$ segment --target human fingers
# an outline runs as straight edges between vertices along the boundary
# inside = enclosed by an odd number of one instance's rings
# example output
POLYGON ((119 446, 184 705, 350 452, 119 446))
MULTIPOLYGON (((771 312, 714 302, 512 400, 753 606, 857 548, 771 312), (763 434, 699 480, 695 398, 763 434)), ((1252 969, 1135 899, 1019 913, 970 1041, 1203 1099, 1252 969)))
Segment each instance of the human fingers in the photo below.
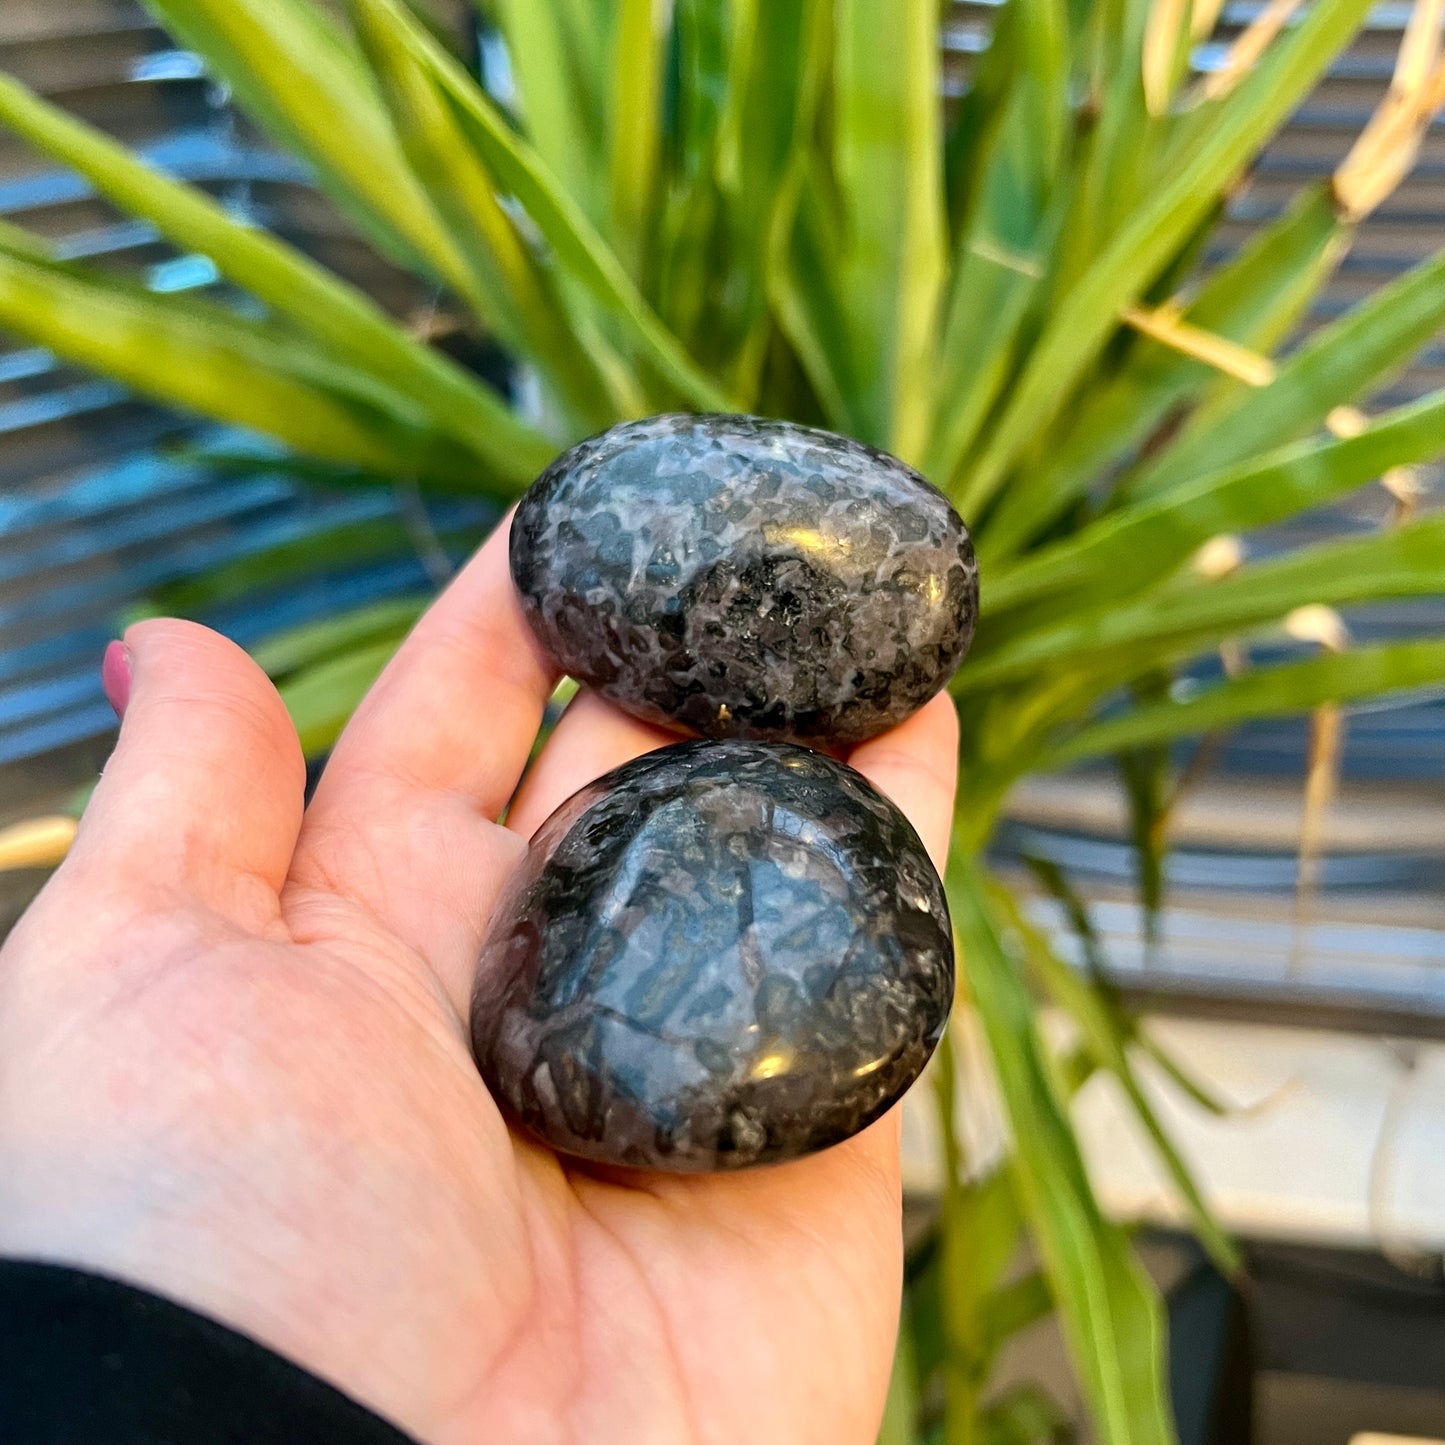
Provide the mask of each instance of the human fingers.
POLYGON ((425 614, 374 685, 338 741, 302 826, 291 877, 294 895, 334 894, 359 905, 432 967, 455 1004, 463 1007, 480 938, 493 898, 520 851, 496 824, 525 765, 557 674, 530 632, 509 575, 505 522, 425 614))
POLYGON ((283 703, 269 679, 244 651, 214 631, 190 622, 159 618, 134 625, 106 655, 106 682, 123 720, 119 740, 87 809, 71 853, 54 882, 55 893, 94 885, 100 872, 121 883, 135 902, 143 904, 157 894, 186 895, 248 927, 274 920, 301 821, 305 775, 300 745, 283 703))

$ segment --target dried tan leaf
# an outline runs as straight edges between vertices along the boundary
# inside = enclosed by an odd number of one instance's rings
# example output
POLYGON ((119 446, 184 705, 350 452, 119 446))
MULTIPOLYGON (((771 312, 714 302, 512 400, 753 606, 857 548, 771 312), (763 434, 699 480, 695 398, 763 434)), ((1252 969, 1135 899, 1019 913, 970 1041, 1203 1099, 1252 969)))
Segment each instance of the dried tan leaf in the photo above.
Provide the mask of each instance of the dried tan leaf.
POLYGON ((76 834, 77 821, 69 816, 57 815, 30 819, 0 830, 0 872, 24 869, 49 868, 58 865, 66 855, 76 834))
POLYGON ((1391 93, 1404 96, 1416 94, 1427 84, 1437 65, 1441 52, 1441 26, 1445 16, 1445 0, 1416 0, 1403 33, 1391 85, 1391 93))
POLYGON ((1417 0, 1403 35, 1389 91, 1336 171, 1331 185, 1344 219, 1356 222, 1373 212, 1393 192, 1414 167, 1423 139, 1436 113, 1445 105, 1445 51, 1442 47, 1442 24, 1445 20, 1445 0, 1417 0))
POLYGON ((1206 39, 1213 32, 1225 0, 1196 0, 1191 13, 1191 39, 1196 42, 1206 39))
POLYGON ((1225 678, 1233 679, 1243 674, 1250 666, 1249 656, 1243 645, 1236 639, 1227 639, 1217 648, 1225 678))
POLYGON ((1333 436, 1340 439, 1348 439, 1358 436, 1368 428, 1370 421, 1369 416, 1357 407, 1343 405, 1333 408, 1325 419, 1326 426, 1333 436))
POLYGON ((1271 359, 1237 343, 1182 320, 1180 309, 1171 303, 1150 311, 1136 306, 1124 310, 1123 319, 1134 329, 1160 343, 1211 366, 1225 374, 1252 386, 1264 387, 1274 380, 1277 368, 1271 359))
POLYGON ((1175 59, 1181 38, 1181 32, 1189 16, 1190 0, 1154 0, 1147 19, 1141 58, 1142 78, 1147 111, 1156 118, 1167 113, 1173 93, 1175 59))
POLYGON ((1337 789, 1344 734, 1344 715, 1338 704, 1324 704, 1312 712, 1299 849, 1293 925, 1294 934, 1289 971, 1297 976, 1304 963, 1305 934, 1312 916, 1319 877, 1322 840, 1326 816, 1337 789))
POLYGON ((1240 538, 1232 534, 1221 534, 1210 539, 1198 550, 1193 560, 1193 571, 1204 580, 1217 581, 1238 569, 1244 561, 1245 552, 1240 538))
MULTIPOLYGON (((1425 489, 1415 468, 1404 466, 1390 469, 1379 478, 1380 484, 1396 502, 1389 521, 1396 526, 1413 515, 1419 499, 1425 489)), ((1333 409, 1325 419, 1327 429, 1336 437, 1346 439, 1360 435, 1370 424, 1370 418, 1361 410, 1352 406, 1340 406, 1333 409)))
POLYGON ((1299 7, 1302 0, 1271 0, 1235 40, 1228 51, 1220 68, 1206 76, 1202 84, 1202 92, 1205 100, 1216 100, 1229 93, 1253 68, 1299 7))
POLYGON ((1342 617, 1334 608, 1319 604, 1311 604, 1294 609, 1286 617, 1283 624, 1285 633, 1295 640, 1314 643, 1332 652, 1343 652, 1349 644, 1349 633, 1342 617))
POLYGON ((1391 525, 1399 525, 1409 520, 1415 513, 1420 498, 1426 489, 1414 467, 1403 466, 1390 469, 1380 477, 1380 484, 1390 494, 1395 504, 1389 520, 1391 525))

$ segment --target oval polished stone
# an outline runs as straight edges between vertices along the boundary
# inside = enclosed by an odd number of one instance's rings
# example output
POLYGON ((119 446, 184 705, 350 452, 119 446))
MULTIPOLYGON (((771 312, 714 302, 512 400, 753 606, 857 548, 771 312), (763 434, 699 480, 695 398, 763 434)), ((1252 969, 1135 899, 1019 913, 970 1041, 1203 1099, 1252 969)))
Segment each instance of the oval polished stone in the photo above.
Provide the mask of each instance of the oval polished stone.
POLYGON ((483 947, 472 1015, 473 1049, 486 1082, 520 1122, 557 1150, 612 1164, 678 1171, 727 1170, 793 1158, 840 1142, 882 1115, 918 1076, 944 1030, 954 989, 952 940, 943 888, 921 842, 901 812, 857 773, 830 758, 792 745, 729 740, 678 743, 635 760, 576 793, 539 830, 500 904, 483 947))
POLYGON ((533 630, 559 667, 637 716, 707 735, 856 743, 899 723, 942 688, 964 658, 975 628, 978 594, 977 570, 967 529, 944 497, 899 460, 828 432, 745 416, 665 415, 620 425, 563 453, 533 484, 518 507, 510 533, 511 570, 533 630))

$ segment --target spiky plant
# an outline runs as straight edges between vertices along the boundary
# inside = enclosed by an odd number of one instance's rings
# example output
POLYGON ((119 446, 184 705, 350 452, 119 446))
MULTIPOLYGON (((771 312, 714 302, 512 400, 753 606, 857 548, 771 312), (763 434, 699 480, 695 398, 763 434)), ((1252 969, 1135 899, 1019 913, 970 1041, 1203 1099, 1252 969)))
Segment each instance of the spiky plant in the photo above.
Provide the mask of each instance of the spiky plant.
MULTIPOLYGON (((1253 560, 1217 540, 1268 526, 1445 451, 1445 393, 1367 419, 1356 408, 1445 323, 1445 254, 1431 259, 1280 355, 1364 216, 1404 174, 1445 90, 1438 0, 1418 5, 1391 95, 1332 184, 1309 189, 1241 251, 1201 270, 1230 190, 1361 24, 1370 0, 1270 3, 1202 82, 1190 76, 1190 47, 1213 32, 1220 0, 1007 0, 961 104, 940 102, 939 0, 489 0, 513 85, 483 88, 407 0, 350 0, 347 24, 312 0, 148 0, 381 251, 494 336, 530 378, 525 409, 422 341, 347 282, 7 80, 0 84, 0 118, 185 251, 208 255, 245 305, 158 295, 56 257, 30 233, 0 230, 0 325, 169 403, 268 434, 332 481, 413 478, 424 487, 510 498, 566 443, 621 418, 675 407, 751 411, 817 422, 901 454, 953 497, 981 545, 984 617, 973 656, 956 681, 964 778, 948 884, 961 942, 962 995, 985 1041, 1014 1141, 1005 1163, 980 1170, 948 1129, 939 1247, 906 1319, 884 1438, 962 1442, 1045 1439, 1057 1423, 1036 1394, 991 1395, 990 1364, 1009 1331, 1055 1307, 1101 1441, 1142 1445, 1172 1438, 1161 1358, 1162 1311, 1121 1230, 1097 1206, 1069 1119, 1070 1093, 1092 1069, 1113 1073, 1127 1091, 1216 1258, 1234 1262, 1134 1080, 1132 1053, 1149 1044, 1106 991, 1061 963, 981 857, 1013 784, 1033 770, 1117 757, 1150 839, 1170 786, 1172 741, 1257 719, 1445 680, 1445 640, 1415 638, 1297 657, 1185 692, 1174 685, 1203 654, 1296 632, 1327 641, 1320 608, 1442 591, 1445 515, 1404 518, 1389 529, 1253 560), (1062 1056, 1046 1045, 1035 1020, 1039 996, 1073 1016, 1079 1043, 1062 1056), (1040 1273, 1008 1276, 1026 1233, 1040 1273)), ((323 750, 420 605, 401 602, 334 618, 266 648, 309 750, 323 750)), ((944 1125, 951 1121, 953 1057, 939 1068, 944 1125)))

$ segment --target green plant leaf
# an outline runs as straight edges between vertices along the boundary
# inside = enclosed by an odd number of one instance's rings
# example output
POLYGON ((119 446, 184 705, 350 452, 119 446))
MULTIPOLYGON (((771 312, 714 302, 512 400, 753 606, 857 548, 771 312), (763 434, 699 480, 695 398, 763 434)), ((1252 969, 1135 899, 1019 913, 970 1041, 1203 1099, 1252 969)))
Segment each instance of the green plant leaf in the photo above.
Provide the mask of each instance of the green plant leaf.
MULTIPOLYGON (((275 586, 316 571, 319 559, 330 569, 406 553, 412 548, 401 521, 389 516, 352 522, 294 536, 155 589, 147 598, 154 608, 171 614, 195 617, 215 607, 233 603, 261 589, 275 586)), ((484 529, 477 523, 441 531, 440 540, 453 554, 465 554, 480 542, 484 529)), ((263 474, 274 467, 268 458, 256 457, 244 469, 247 474, 263 474)))
POLYGON ((943 1315, 945 1415, 950 1438, 964 1435, 978 1413, 980 1397, 1001 1338, 995 1331, 1001 1319, 993 1313, 999 1282, 1020 1245, 1023 1221, 1008 1170, 999 1167, 980 1178, 947 1180, 940 1208, 939 1307, 943 1315))
POLYGON ((745 48, 743 37, 754 18, 755 0, 735 0, 721 5, 712 0, 673 0, 674 43, 676 51, 675 97, 667 108, 672 112, 671 122, 663 128, 668 132, 667 164, 672 184, 683 192, 708 177, 716 165, 724 114, 738 84, 739 51, 745 48))
POLYGON ((47 266, 59 266, 63 264, 57 261, 53 248, 47 241, 38 235, 6 221, 0 220, 0 252, 19 260, 47 266))
POLYGON ((606 210, 602 200, 607 120, 605 76, 609 72, 612 7, 589 0, 492 0, 492 7, 503 34, 519 96, 521 117, 526 133, 543 161, 596 226, 604 223, 606 210))
POLYGON ((933 1069, 934 1101, 943 1151, 943 1188, 930 1267, 915 1282, 914 1316, 919 1348, 919 1392, 928 1389, 937 1373, 943 1388, 945 1441, 966 1440, 976 1425, 980 1399, 997 1341, 989 1334, 988 1304, 1019 1245, 1024 1226, 1007 1169, 997 1167, 976 1177, 965 1178, 965 1161, 957 1127, 958 1088, 956 1062, 958 1031, 951 1028, 940 1043, 933 1069))
POLYGON ((513 130, 496 106, 453 59, 393 0, 370 0, 374 7, 390 14, 392 27, 453 106, 459 123, 501 188, 512 195, 529 215, 558 260, 605 310, 608 317, 637 349, 638 355, 692 404, 712 410, 733 410, 728 397, 700 370, 658 318, 618 260, 571 197, 552 176, 535 150, 513 130))
POLYGON ((1118 1227, 1104 1217, 1093 1194, 1070 1122, 1053 1084, 1030 995, 1002 942, 974 859, 958 859, 948 870, 948 895, 962 950, 962 962, 997 1073, 1015 1144, 1012 1168, 1019 1200, 1032 1229, 1059 1309, 1061 1323, 1102 1445, 1170 1445, 1174 1438, 1168 1407, 1162 1345, 1163 1324, 1161 1303, 1118 1227))
MULTIPOLYGON (((1130 353, 1118 371, 1088 389, 1062 425, 1054 428, 1001 494, 979 539, 981 561, 991 576, 1001 561, 1091 490, 1105 474, 1143 444, 1196 395, 1217 391, 1220 378, 1208 365, 1142 336, 1132 339, 1130 353)), ((1256 234, 1238 254, 1207 277, 1181 316, 1188 324, 1269 355, 1297 321, 1345 251, 1350 230, 1338 221, 1328 186, 1310 187, 1279 219, 1256 234)))
POLYGON ((643 275, 643 260, 657 213, 662 130, 663 89, 670 7, 661 0, 617 0, 610 115, 611 236, 618 259, 635 280, 643 275))
POLYGON ((915 1445, 919 1438, 915 1428, 919 1406, 918 1388, 911 1326, 906 1310, 901 1318, 892 1372, 884 1412, 877 1439, 877 1445, 915 1445))
POLYGON ((478 453, 497 476, 523 484, 545 464, 555 448, 520 421, 500 397, 442 355, 418 343, 363 294, 268 233, 241 224, 203 192, 173 180, 133 157, 126 148, 45 102, 8 77, 0 76, 0 119, 40 149, 80 173, 124 212, 148 219, 178 246, 207 255, 223 274, 318 341, 329 345, 353 368, 369 372, 409 398, 435 428, 478 453))
POLYGON ((1172 255, 1182 246, 1253 155, 1306 94, 1333 57, 1347 42, 1369 8, 1370 0, 1326 0, 1312 7, 1296 30, 1272 50, 1219 110, 1201 145, 1136 206, 1077 284, 1061 296, 962 492, 959 506, 972 516, 993 498, 1015 462, 1043 423, 1052 419, 1118 325, 1121 309, 1139 298, 1172 255))
POLYGON ((421 614, 430 599, 426 597, 390 598, 290 628, 267 637, 250 649, 252 657, 274 680, 348 652, 359 645, 382 639, 394 641, 405 635, 421 614))
MULTIPOLYGON (((1165 823, 1171 784, 1171 761, 1168 749, 1158 745, 1122 750, 1114 760, 1124 791, 1129 816, 1129 834, 1136 888, 1143 919, 1142 935, 1146 966, 1156 962, 1160 942, 1165 895, 1165 823)), ((1136 704, 1144 704, 1158 697, 1167 696, 1172 674, 1157 669, 1148 671, 1132 682, 1129 691, 1136 704)))
POLYGON ((1101 941, 1085 903, 1060 866, 1051 859, 1033 855, 1024 855, 1022 860, 1062 910, 1079 946, 1091 981, 1102 989, 1105 985, 1107 969, 1101 941))
POLYGON ((1053 1311, 1055 1304, 1047 1276, 1040 1271, 1034 1271, 993 1291, 984 1302, 984 1335, 992 1351, 996 1351, 1009 1338, 1045 1318, 1053 1311))
POLYGON ((852 343, 845 320, 846 303, 835 261, 841 250, 841 226, 820 176, 813 170, 806 176, 794 226, 778 238, 769 272, 770 292, 780 321, 825 412, 828 424, 838 431, 857 436, 865 433, 853 377, 852 343))
POLYGON ((1192 1230, 1222 1273, 1232 1277, 1240 1269, 1240 1256, 1205 1202, 1187 1164, 1182 1159, 1138 1081, 1126 1047, 1132 1035, 1131 1023, 1117 1014, 1107 994, 1057 956, 1046 936, 1027 919, 1014 897, 1001 887, 992 890, 991 901, 1020 942, 1032 969, 1054 1001, 1073 1019, 1099 1066, 1111 1073, 1121 1086, 1188 1211, 1192 1230))
POLYGON ((1015 360, 1016 340, 1027 310, 1045 285, 1047 248, 1055 222, 1052 202, 1069 115, 1068 20, 1061 0, 1034 0, 1017 7, 1010 33, 1017 60, 1007 98, 998 100, 1003 115, 978 144, 976 198, 954 252, 941 331, 932 436, 923 456, 923 471, 946 485, 953 480, 999 394, 1015 360))
POLYGON ((1223 1117, 1233 1111, 1189 1072, 1126 1007, 1110 980, 1102 943, 1085 902, 1058 865, 1049 859, 1026 855, 1023 860, 1062 909, 1081 951, 1091 984, 1109 1010, 1117 1031, 1125 1042, 1136 1046, 1151 1059, 1168 1080, 1198 1107, 1216 1117, 1223 1117))
MULTIPOLYGON (((770 269, 785 250, 806 175, 816 114, 829 60, 830 5, 813 0, 781 5, 742 0, 734 6, 735 21, 726 100, 719 118, 715 180, 720 206, 720 225, 733 275, 728 285, 718 285, 718 277, 694 278, 699 296, 690 323, 699 335, 718 335, 712 347, 741 396, 750 397, 756 390, 771 329, 769 322, 770 269)), ((693 260, 705 273, 711 250, 703 247, 693 260)), ((677 284, 687 284, 684 269, 677 284)))
POLYGON ((1150 8, 1149 0, 1100 0, 1092 8, 1085 77, 1091 123, 1081 128, 1077 149, 1064 178, 1071 196, 1061 231, 1053 280, 1060 291, 1070 287, 1107 245, 1137 201, 1141 187, 1146 186, 1158 146, 1159 125, 1148 115, 1142 83, 1142 52, 1150 8))
POLYGON ((844 316, 858 387, 854 406, 860 438, 916 461, 925 441, 935 330, 945 270, 937 0, 839 0, 836 15, 833 166, 842 208, 842 248, 838 255, 838 288, 850 300, 844 316))
MULTIPOLYGON (((399 11, 376 0, 350 0, 357 30, 389 105, 397 133, 415 175, 454 236, 470 282, 462 295, 505 347, 531 360, 573 421, 573 437, 599 430, 639 402, 636 380, 622 393, 610 392, 607 373, 595 363, 596 338, 586 345, 567 313, 553 275, 538 258, 499 199, 496 183, 462 130, 455 110, 438 88, 434 75, 416 57, 394 22, 399 11)), ((615 357, 610 372, 617 375, 615 357)))
POLYGON ((1090 724, 1050 750, 1040 760, 1040 766, 1053 768, 1129 746, 1165 741, 1252 719, 1295 715, 1327 702, 1348 702, 1445 684, 1445 640, 1425 639, 1358 648, 1339 654, 1323 654, 1305 661, 1255 669, 1177 702, 1163 702, 1090 724))
POLYGON ((1190 426, 1172 446, 1125 485, 1122 493, 1129 500, 1161 496, 1204 471, 1213 471, 1295 439, 1317 427, 1334 407, 1359 400, 1406 364, 1410 357, 1445 325, 1445 254, 1444 250, 1374 293, 1310 339, 1287 360, 1270 386, 1237 392, 1230 407, 1210 412, 1206 425, 1190 426))
POLYGON ((1237 1111, 1189 1072, 1182 1063, 1163 1047, 1147 1028, 1135 1026, 1134 1041, 1141 1051, 1149 1057, 1171 1084, 1193 1103, 1205 1112, 1218 1118, 1225 1117, 1237 1111))
POLYGON ((720 375, 732 359, 730 341, 717 335, 723 327, 720 300, 727 271, 716 263, 724 212, 717 179, 722 113, 737 88, 738 31, 745 31, 753 9, 748 0, 722 7, 711 0, 674 0, 675 82, 660 191, 660 214, 643 288, 653 299, 662 319, 700 365, 720 375))
POLYGON ((436 484, 467 492, 498 487, 477 459, 445 438, 420 430, 408 401, 366 374, 352 371, 297 339, 193 298, 155 297, 140 288, 71 267, 39 264, 0 250, 0 323, 75 363, 113 376, 140 392, 223 421, 261 430, 313 455, 395 476, 423 476, 436 484))
POLYGON ((1064 592, 1073 605, 1126 595, 1171 572, 1213 536, 1250 531, 1331 501, 1373 480, 1392 467, 1428 462, 1445 450, 1445 393, 1436 393, 1382 415, 1357 437, 1303 441, 1188 482, 1169 494, 1124 508, 990 576, 984 595, 985 612, 999 612, 1064 592))
POLYGON ((278 689, 295 725, 305 757, 313 758, 326 752, 335 742, 349 718, 398 647, 403 633, 360 646, 292 674, 278 689))
POLYGON ((201 54, 234 91, 242 106, 281 142, 313 163, 319 184, 385 252, 437 279, 453 284, 466 281, 458 254, 407 166, 371 78, 353 41, 313 0, 266 0, 262 3, 238 3, 234 0, 145 0, 151 10, 174 36, 201 54))
POLYGON ((1248 566, 1216 582, 1193 581, 1150 593, 1125 603, 1109 604, 1006 640, 996 647, 979 646, 954 685, 959 694, 1033 672, 1060 657, 1099 670, 1112 658, 1130 666, 1129 676, 1197 651, 1243 631, 1279 619, 1296 607, 1318 603, 1330 605, 1434 594, 1445 590, 1440 562, 1445 550, 1445 512, 1390 532, 1302 548, 1271 561, 1248 566))
MULTIPOLYGON (((943 160, 946 211, 950 238, 955 245, 968 228, 984 168, 980 160, 1001 122, 1007 98, 1012 94, 1016 66, 1015 47, 1020 7, 1011 4, 998 7, 991 23, 987 45, 973 63, 966 91, 954 109, 951 124, 946 121, 943 160)), ((946 26, 949 17, 946 5, 939 18, 946 26)))
POLYGON ((1074 1438, 1074 1427, 1056 1402, 1038 1385, 1026 1384, 1013 1387, 990 1405, 981 1418, 979 1435, 980 1445, 1063 1445, 1074 1438))

